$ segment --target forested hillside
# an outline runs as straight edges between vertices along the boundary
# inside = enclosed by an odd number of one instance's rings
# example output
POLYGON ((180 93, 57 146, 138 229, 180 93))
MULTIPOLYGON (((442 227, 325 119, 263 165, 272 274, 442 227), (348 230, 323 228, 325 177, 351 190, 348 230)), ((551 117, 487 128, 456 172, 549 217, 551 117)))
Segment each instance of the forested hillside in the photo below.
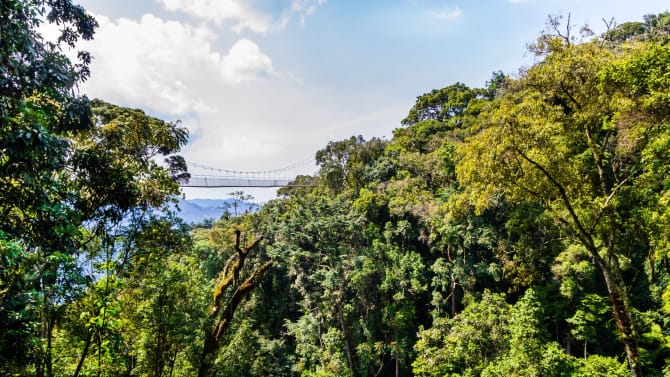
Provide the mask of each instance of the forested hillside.
POLYGON ((77 95, 77 85, 88 77, 89 54, 81 51, 78 62, 70 61, 58 47, 93 38, 96 21, 68 0, 29 1, 9 0, 1 3, 0 88, 0 375, 18 376, 669 376, 670 364, 670 13, 646 16, 643 21, 612 25, 600 36, 550 18, 548 29, 529 47, 536 63, 514 75, 494 73, 484 89, 458 83, 420 95, 390 140, 357 137, 331 142, 315 154, 319 175, 301 176, 255 213, 227 216, 217 222, 188 227, 169 211, 179 195, 179 182, 189 178, 180 150, 189 134, 180 124, 161 121, 142 112, 77 95), (58 43, 45 42, 36 31, 41 16, 64 27, 58 43))

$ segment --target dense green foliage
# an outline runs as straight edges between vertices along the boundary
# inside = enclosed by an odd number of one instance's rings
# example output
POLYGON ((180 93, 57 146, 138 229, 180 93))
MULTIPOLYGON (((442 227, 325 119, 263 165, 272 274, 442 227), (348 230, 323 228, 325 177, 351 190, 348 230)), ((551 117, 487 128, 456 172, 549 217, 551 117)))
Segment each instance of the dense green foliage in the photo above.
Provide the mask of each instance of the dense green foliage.
POLYGON ((390 140, 354 138, 331 142, 315 155, 320 174, 295 178, 301 184, 280 190, 281 197, 264 205, 259 212, 186 227, 166 209, 187 177, 184 160, 176 154, 189 136, 184 128, 132 110, 70 94, 87 75, 88 54, 75 65, 35 32, 40 14, 65 26, 61 44, 92 37, 96 22, 67 0, 39 1, 2 1, 0 182, 0 375, 73 376, 455 376, 662 376, 670 373, 670 14, 650 15, 641 23, 624 23, 599 36, 586 34, 579 43, 552 18, 550 28, 531 48, 538 62, 513 78, 495 72, 486 88, 476 89, 457 83, 420 96, 390 140))
MULTIPOLYGON (((80 51, 78 63, 73 63, 60 52, 63 44, 73 47, 79 38, 91 39, 98 23, 82 9, 67 0, 46 1, 2 1, 0 61, 2 72, 0 83, 0 181, 3 187, 0 202, 0 374, 48 376, 67 374, 82 375, 102 372, 110 375, 131 367, 134 358, 152 368, 160 361, 136 357, 122 333, 140 324, 138 315, 150 311, 140 307, 138 313, 126 310, 126 302, 116 299, 131 294, 136 287, 145 287, 140 294, 152 303, 163 291, 182 290, 177 284, 186 274, 182 267, 175 267, 174 276, 156 276, 154 281, 146 281, 146 271, 160 271, 167 256, 190 247, 187 230, 154 210, 179 192, 178 180, 188 178, 183 159, 175 154, 187 140, 187 131, 180 126, 149 117, 141 111, 120 108, 100 101, 74 96, 77 85, 88 77, 89 54, 80 51), (45 42, 36 30, 42 19, 60 24, 62 33, 57 42, 45 42), (155 162, 158 155, 167 158, 164 166, 155 162)), ((149 337, 152 331, 162 336, 157 327, 164 318, 154 317, 152 325, 140 327, 149 337)), ((158 346, 151 337, 145 351, 158 346)), ((139 345, 141 333, 132 333, 139 345)), ((174 321, 185 313, 175 313, 174 321)))

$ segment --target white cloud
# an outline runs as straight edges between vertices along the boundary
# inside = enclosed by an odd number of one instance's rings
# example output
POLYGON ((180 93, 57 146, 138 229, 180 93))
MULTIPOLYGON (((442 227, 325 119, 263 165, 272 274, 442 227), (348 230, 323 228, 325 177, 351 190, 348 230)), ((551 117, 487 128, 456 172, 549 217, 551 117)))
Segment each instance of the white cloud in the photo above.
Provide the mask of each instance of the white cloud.
POLYGON ((195 27, 175 21, 164 21, 152 15, 145 15, 138 21, 122 18, 115 22, 103 16, 96 16, 100 25, 94 42, 83 47, 91 52, 94 58, 91 67, 93 80, 85 85, 84 89, 91 95, 122 104, 131 104, 167 114, 183 114, 212 110, 200 89, 205 86, 229 85, 273 75, 272 61, 255 43, 247 39, 238 40, 225 55, 214 50, 212 46, 217 37, 205 26, 195 27))
POLYGON ((300 23, 304 25, 306 17, 314 13, 318 6, 326 3, 326 0, 293 0, 291 6, 291 12, 299 14, 300 19, 300 23))
POLYGON ((84 93, 119 105, 139 108, 167 120, 182 119, 191 132, 191 141, 182 151, 187 160, 242 170, 254 170, 287 165, 305 157, 305 151, 313 151, 325 145, 330 138, 314 125, 315 119, 324 118, 340 124, 343 111, 333 99, 328 100, 314 91, 305 92, 305 85, 296 80, 291 73, 274 71, 272 59, 253 41, 246 38, 235 38, 227 47, 218 39, 211 24, 205 23, 195 26, 179 21, 165 21, 153 15, 145 15, 138 19, 112 19, 102 16, 96 16, 100 25, 94 41, 81 44, 80 48, 91 52, 93 56, 91 79, 81 86, 84 93))
POLYGON ((171 12, 182 12, 202 20, 220 25, 229 22, 233 24, 229 27, 234 31, 239 33, 246 29, 259 33, 266 33, 271 30, 284 28, 293 14, 297 14, 301 24, 305 24, 305 18, 314 13, 318 6, 324 4, 327 0, 278 0, 279 5, 274 12, 251 6, 247 0, 154 0, 171 12))
POLYGON ((213 22, 219 25, 227 21, 237 22, 232 29, 239 33, 246 28, 255 32, 264 33, 268 31, 272 23, 271 18, 249 7, 244 1, 236 0, 155 0, 165 7, 168 11, 180 11, 198 18, 204 20, 213 22))
POLYGON ((214 111, 200 114, 201 130, 193 133, 189 145, 182 151, 187 160, 230 170, 253 171, 282 167, 303 159, 324 147, 330 140, 341 140, 350 136, 361 134, 365 137, 379 136, 390 132, 389 128, 398 123, 405 111, 406 106, 388 105, 393 111, 380 111, 361 104, 356 105, 322 89, 305 84, 299 84, 293 80, 279 76, 262 82, 252 82, 237 86, 211 87, 203 89, 214 105, 214 111), (360 113, 369 113, 373 115, 365 116, 360 113))
POLYGON ((455 8, 447 11, 437 12, 439 11, 433 11, 429 12, 429 15, 433 18, 441 20, 454 20, 458 18, 462 15, 462 10, 459 8, 455 8))
POLYGON ((273 73, 272 62, 268 56, 262 53, 257 45, 253 42, 247 39, 241 39, 232 46, 228 55, 223 57, 222 63, 223 73, 226 78, 232 82, 238 82, 256 79, 273 73))
POLYGON ((241 135, 235 135, 231 137, 222 138, 219 145, 219 150, 222 155, 221 158, 224 160, 232 160, 239 156, 252 156, 267 159, 267 161, 271 161, 272 156, 276 155, 279 151, 278 146, 267 143, 265 139, 252 134, 245 134, 241 135))

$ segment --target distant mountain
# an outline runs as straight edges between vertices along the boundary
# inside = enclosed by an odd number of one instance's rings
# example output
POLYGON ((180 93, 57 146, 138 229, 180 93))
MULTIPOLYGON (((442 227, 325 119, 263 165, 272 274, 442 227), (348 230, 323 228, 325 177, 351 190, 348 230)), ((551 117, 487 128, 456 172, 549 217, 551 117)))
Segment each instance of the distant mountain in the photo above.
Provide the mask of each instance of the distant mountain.
POLYGON ((179 211, 178 214, 186 223, 199 223, 207 219, 219 220, 226 211, 233 216, 237 213, 237 215, 241 215, 247 212, 256 212, 261 206, 254 203, 238 201, 236 205, 234 199, 230 198, 228 199, 181 199, 178 204, 179 211))

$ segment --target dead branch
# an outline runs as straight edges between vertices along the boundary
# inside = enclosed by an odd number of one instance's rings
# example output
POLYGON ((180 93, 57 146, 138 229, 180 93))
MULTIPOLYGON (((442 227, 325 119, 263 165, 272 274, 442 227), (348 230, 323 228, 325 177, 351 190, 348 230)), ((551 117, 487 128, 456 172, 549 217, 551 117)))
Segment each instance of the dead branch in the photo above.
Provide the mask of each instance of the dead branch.
POLYGON ((213 357, 220 349, 223 335, 230 325, 235 312, 239 305, 252 289, 260 284, 262 277, 274 262, 269 261, 254 270, 244 282, 237 287, 239 274, 249 253, 255 248, 263 237, 256 238, 249 246, 242 245, 240 231, 236 230, 235 254, 228 259, 223 271, 223 278, 214 290, 213 298, 214 302, 210 311, 210 318, 218 317, 216 325, 206 330, 205 339, 198 376, 203 377, 207 376, 211 367, 213 357), (235 291, 222 309, 221 305, 226 289, 236 286, 235 291))
POLYGON ((224 292, 232 285, 236 285, 239 278, 239 271, 243 268, 244 262, 249 252, 255 248, 262 239, 262 237, 256 238, 249 246, 243 247, 241 245, 241 232, 238 230, 235 231, 236 237, 235 248, 236 254, 234 254, 230 257, 225 266, 223 272, 223 278, 215 288, 213 292, 213 304, 211 308, 209 316, 214 317, 219 310, 224 292))

